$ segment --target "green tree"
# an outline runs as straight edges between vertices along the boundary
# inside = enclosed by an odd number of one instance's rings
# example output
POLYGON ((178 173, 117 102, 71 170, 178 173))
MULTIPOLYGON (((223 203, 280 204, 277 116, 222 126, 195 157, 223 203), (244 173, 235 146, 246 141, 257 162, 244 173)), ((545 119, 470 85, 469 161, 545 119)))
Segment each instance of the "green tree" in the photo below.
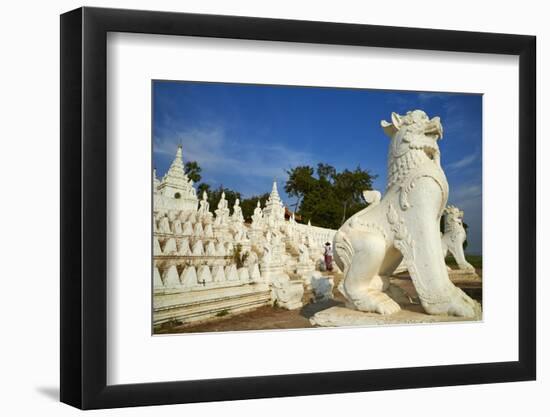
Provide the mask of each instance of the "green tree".
POLYGON ((287 171, 289 177, 285 186, 285 190, 289 196, 297 197, 298 212, 304 221, 310 220, 315 225, 331 228, 339 228, 345 220, 368 205, 362 199, 362 191, 372 189, 372 181, 377 177, 366 170, 359 167, 352 171, 346 169, 339 173, 331 164, 319 163, 316 170, 308 166, 298 166, 287 171))
POLYGON ((202 198, 202 195, 205 190, 209 195, 211 189, 210 185, 206 183, 199 183, 197 187, 197 194, 199 198, 202 198))
POLYGON ((221 198, 222 192, 225 192, 225 199, 227 200, 229 209, 230 208, 231 210, 237 198, 241 199, 241 193, 224 187, 222 185, 215 189, 210 191, 208 195, 208 200, 210 204, 210 211, 213 212, 217 209, 218 204, 221 198))
POLYGON ((334 179, 334 188, 336 196, 343 204, 343 210, 341 222, 342 223, 353 214, 365 207, 362 195, 363 191, 372 189, 372 180, 377 177, 368 172, 370 171, 362 170, 359 166, 353 171, 346 169, 343 172, 335 174, 334 179))
POLYGON ((305 194, 311 192, 315 186, 317 181, 314 177, 314 169, 309 166, 298 166, 298 167, 287 170, 288 179, 284 188, 288 196, 297 198, 294 209, 297 210, 305 194))
MULTIPOLYGON (((287 170, 288 177, 284 188, 289 197, 295 197, 297 200, 293 209, 302 217, 302 221, 306 222, 310 219, 313 224, 323 227, 338 229, 343 222, 357 212, 367 206, 362 197, 363 190, 372 190, 372 181, 377 177, 367 170, 363 170, 359 166, 353 170, 345 169, 340 172, 334 167, 325 163, 318 163, 315 168, 307 165, 298 166, 287 170)), ((186 175, 197 184, 197 194, 200 199, 206 190, 211 211, 215 212, 223 191, 230 208, 234 205, 236 199, 239 198, 245 220, 250 221, 259 199, 263 208, 269 197, 269 192, 243 199, 240 192, 221 186, 214 189, 207 183, 198 183, 203 178, 200 174, 202 170, 197 161, 188 161, 185 165, 186 175)))
POLYGON ((266 202, 269 197, 269 193, 265 193, 259 196, 254 196, 241 200, 240 204, 242 209, 243 216, 246 222, 250 222, 258 201, 260 201, 262 207, 265 207, 266 202))
POLYGON ((185 172, 189 179, 193 180, 196 184, 200 181, 202 177, 199 173, 203 170, 202 169, 198 164, 196 161, 189 161, 185 163, 185 172))
POLYGON ((328 164, 322 163, 318 163, 317 168, 317 174, 319 179, 322 180, 330 181, 334 180, 334 179, 336 175, 336 169, 330 165, 328 164))

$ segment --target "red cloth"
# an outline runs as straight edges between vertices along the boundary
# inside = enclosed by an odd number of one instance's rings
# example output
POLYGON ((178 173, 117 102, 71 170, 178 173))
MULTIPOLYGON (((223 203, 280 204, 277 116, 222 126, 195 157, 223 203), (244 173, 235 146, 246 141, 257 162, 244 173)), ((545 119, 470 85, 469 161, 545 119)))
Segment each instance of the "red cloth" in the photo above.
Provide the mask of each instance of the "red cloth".
POLYGON ((325 262, 326 270, 331 271, 333 270, 332 263, 332 256, 328 255, 325 255, 324 258, 325 262))

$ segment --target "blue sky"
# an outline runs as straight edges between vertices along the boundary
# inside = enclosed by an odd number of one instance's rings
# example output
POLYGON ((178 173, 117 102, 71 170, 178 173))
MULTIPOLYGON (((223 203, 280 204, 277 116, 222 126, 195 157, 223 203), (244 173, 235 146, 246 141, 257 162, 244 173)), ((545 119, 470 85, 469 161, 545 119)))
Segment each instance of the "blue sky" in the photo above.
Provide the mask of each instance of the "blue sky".
POLYGON ((245 197, 270 191, 273 179, 277 180, 282 198, 288 206, 295 202, 287 197, 283 189, 287 168, 305 164, 316 166, 318 162, 328 163, 339 169, 360 167, 378 175, 374 188, 384 192, 386 180, 386 160, 389 141, 380 128, 380 119, 389 120, 392 110, 401 114, 414 109, 422 109, 431 117, 440 115, 444 129, 444 138, 439 142, 442 164, 448 177, 450 188, 449 202, 465 209, 465 221, 470 226, 468 252, 481 254, 482 198, 482 95, 353 89, 184 82, 153 81, 153 161, 159 177, 165 173, 173 158, 178 144, 182 143, 184 160, 196 160, 202 168, 203 181, 215 187, 221 185, 241 192, 245 197))

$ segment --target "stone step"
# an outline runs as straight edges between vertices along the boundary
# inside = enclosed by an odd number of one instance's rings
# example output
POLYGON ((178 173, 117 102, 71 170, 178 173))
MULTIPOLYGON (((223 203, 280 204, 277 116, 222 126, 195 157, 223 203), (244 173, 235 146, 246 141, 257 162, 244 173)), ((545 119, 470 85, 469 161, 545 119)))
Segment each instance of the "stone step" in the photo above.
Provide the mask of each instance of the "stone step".
POLYGON ((271 304, 271 291, 268 284, 257 283, 259 284, 245 284, 235 287, 212 289, 205 291, 184 292, 161 295, 154 295, 154 326, 158 327, 164 324, 171 323, 184 326, 214 319, 231 314, 236 314, 271 304))

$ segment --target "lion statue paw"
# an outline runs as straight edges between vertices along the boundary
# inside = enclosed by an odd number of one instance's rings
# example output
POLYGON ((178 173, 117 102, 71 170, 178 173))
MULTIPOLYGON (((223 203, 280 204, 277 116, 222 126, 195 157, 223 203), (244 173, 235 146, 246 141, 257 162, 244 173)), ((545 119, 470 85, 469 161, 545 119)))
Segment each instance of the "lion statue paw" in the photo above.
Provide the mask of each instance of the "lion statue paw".
POLYGON ((449 301, 438 303, 422 303, 424 308, 429 314, 440 315, 445 315, 461 317, 473 319, 481 319, 482 311, 480 304, 476 301, 470 298, 464 291, 457 287, 453 287, 453 293, 449 301))

